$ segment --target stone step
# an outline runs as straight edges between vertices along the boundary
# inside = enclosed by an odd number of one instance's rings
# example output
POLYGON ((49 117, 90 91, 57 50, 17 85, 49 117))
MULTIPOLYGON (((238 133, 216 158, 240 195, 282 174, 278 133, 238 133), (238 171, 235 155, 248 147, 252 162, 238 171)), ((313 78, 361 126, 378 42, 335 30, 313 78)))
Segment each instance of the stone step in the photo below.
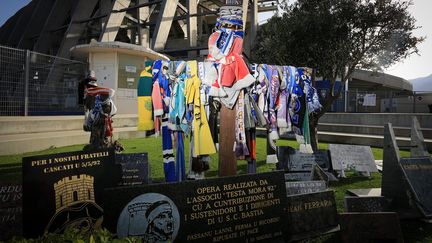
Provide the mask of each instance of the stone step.
MULTIPOLYGON (((324 123, 319 123, 318 127, 318 131, 329 132, 335 132, 346 133, 359 134, 382 135, 384 134, 384 126, 371 125, 351 124, 324 123)), ((393 126, 394 131, 396 136, 403 137, 411 137, 411 127, 405 127, 393 126)), ((425 139, 432 139, 432 128, 421 128, 421 131, 425 139)))
MULTIPOLYGON (((8 155, 29 152, 42 150, 54 147, 60 147, 79 144, 87 144, 89 141, 90 133, 80 130, 70 130, 68 131, 63 131, 43 132, 20 134, 14 134, 0 135, 0 155, 8 155)), ((137 131, 137 127, 121 127, 114 129, 114 134, 113 139, 125 139, 145 137, 146 133, 142 131, 137 131)))
MULTIPOLYGON (((383 147, 384 136, 380 135, 360 134, 347 133, 318 131, 318 138, 319 142, 336 143, 347 144, 364 145, 368 145, 374 147, 383 147)), ((409 150, 411 139, 408 137, 401 137, 397 136, 396 141, 400 149, 409 150)), ((432 152, 432 139, 424 139, 429 152, 432 152)))
POLYGON ((422 128, 432 128, 432 113, 342 113, 330 112, 325 114, 320 118, 319 122, 322 123, 347 124, 357 124, 368 125, 383 126, 388 123, 392 123, 393 127, 411 127, 412 119, 413 116, 416 116, 422 128))
MULTIPOLYGON (((0 135, 15 134, 42 133, 40 132, 70 131, 75 131, 82 130, 83 126, 84 116, 29 116, 27 117, 0 117, 0 135)), ((130 127, 137 127, 137 115, 132 115, 120 114, 113 117, 113 128, 130 127)))

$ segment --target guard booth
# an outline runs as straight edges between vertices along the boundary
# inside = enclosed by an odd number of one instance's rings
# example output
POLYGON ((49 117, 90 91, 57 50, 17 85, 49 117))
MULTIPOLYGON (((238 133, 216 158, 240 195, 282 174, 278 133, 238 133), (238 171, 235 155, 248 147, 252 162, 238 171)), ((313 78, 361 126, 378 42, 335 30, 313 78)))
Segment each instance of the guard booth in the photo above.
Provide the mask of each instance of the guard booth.
POLYGON ((118 109, 118 114, 136 114, 138 109, 137 96, 137 87, 141 72, 144 68, 145 61, 149 60, 153 61, 158 59, 169 60, 168 57, 145 47, 121 42, 92 42, 89 44, 78 45, 70 49, 74 56, 83 56, 88 58, 89 65, 89 69, 95 71, 95 73, 99 86, 111 88, 115 90, 114 102, 118 109))

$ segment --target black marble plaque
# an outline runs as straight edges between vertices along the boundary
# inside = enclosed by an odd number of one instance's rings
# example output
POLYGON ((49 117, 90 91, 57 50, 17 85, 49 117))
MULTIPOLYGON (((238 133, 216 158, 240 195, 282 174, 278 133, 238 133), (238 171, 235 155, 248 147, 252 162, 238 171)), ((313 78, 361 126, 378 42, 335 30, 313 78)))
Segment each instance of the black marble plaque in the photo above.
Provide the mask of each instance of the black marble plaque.
POLYGON ((0 208, 0 241, 5 240, 11 239, 14 236, 21 236, 22 234, 22 207, 20 206, 16 206, 18 207, 0 208))
POLYGON ((287 234, 286 240, 306 238, 312 237, 335 228, 338 227, 337 211, 334 193, 333 191, 327 191, 315 193, 295 195, 287 197, 287 219, 286 230, 287 234))
POLYGON ((0 183, 0 233, 0 240, 6 240, 11 238, 14 236, 22 236, 22 184, 18 183, 0 183))
POLYGON ((313 153, 303 153, 291 147, 287 146, 278 146, 278 159, 281 166, 283 165, 285 170, 292 171, 311 171, 313 164, 317 164, 321 166, 324 170, 328 170, 330 166, 329 154, 327 150, 320 150, 313 153))
POLYGON ((311 193, 324 191, 327 189, 326 182, 324 181, 296 181, 292 182, 285 182, 287 192, 287 196, 291 195, 300 194, 306 194, 311 193))
POLYGON ((47 232, 52 232, 59 233, 69 227, 83 227, 87 229, 96 228, 100 227, 103 217, 103 210, 101 206, 103 195, 103 188, 116 186, 121 179, 121 172, 120 165, 115 164, 113 150, 102 150, 100 151, 83 151, 28 157, 23 158, 23 232, 25 237, 37 237, 42 235, 47 232))
POLYGON ((379 213, 343 213, 339 215, 339 219, 341 230, 341 234, 342 242, 351 243, 376 242, 404 242, 397 213, 391 212, 383 212, 379 213))
POLYGON ((121 164, 122 168, 122 181, 119 185, 128 186, 146 184, 151 183, 150 176, 150 172, 147 153, 137 153, 135 154, 116 154, 116 163, 121 164))
POLYGON ((360 172, 378 172, 372 152, 370 146, 351 145, 337 144, 329 144, 329 148, 331 156, 332 168, 337 171, 345 170, 349 170, 351 169, 360 172))
POLYGON ((369 196, 365 197, 365 196, 361 197, 351 196, 345 196, 344 201, 345 212, 382 212, 387 210, 387 204, 385 198, 381 196, 369 196))
POLYGON ((289 156, 291 152, 295 150, 295 149, 289 146, 277 146, 277 156, 278 160, 277 167, 278 170, 288 170, 289 166, 289 156))
POLYGON ((414 198, 418 207, 422 212, 425 217, 432 217, 432 161, 430 157, 417 157, 415 158, 402 158, 400 161, 401 166, 410 188, 414 196, 414 198))
POLYGON ((18 206, 21 207, 22 205, 22 184, 20 183, 0 183, 0 209, 7 208, 13 208, 18 206))
POLYGON ((286 205, 286 196, 283 173, 279 171, 267 173, 192 181, 176 183, 143 185, 139 186, 114 188, 105 190, 104 219, 104 226, 121 237, 130 236, 140 237, 144 242, 165 242, 169 241, 180 242, 242 242, 269 241, 270 239, 282 237, 282 226, 285 225, 284 218, 284 205, 286 205))
POLYGON ((311 172, 287 172, 289 173, 285 173, 285 180, 288 181, 310 181, 311 179, 311 172))

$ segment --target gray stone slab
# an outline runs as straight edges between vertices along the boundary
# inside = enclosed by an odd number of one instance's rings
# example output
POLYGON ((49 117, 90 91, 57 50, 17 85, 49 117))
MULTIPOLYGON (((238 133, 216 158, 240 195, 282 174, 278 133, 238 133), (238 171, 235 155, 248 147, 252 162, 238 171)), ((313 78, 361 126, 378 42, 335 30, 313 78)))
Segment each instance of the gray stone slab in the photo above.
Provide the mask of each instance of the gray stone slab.
POLYGON ((329 144, 329 149, 331 154, 331 158, 333 170, 339 171, 352 169, 356 171, 363 172, 378 172, 372 152, 370 146, 351 145, 337 144, 329 144))
POLYGON ((411 147, 410 149, 411 157, 424 157, 424 156, 428 157, 429 155, 424 139, 419 122, 416 116, 413 116, 412 120, 411 131, 411 147))
POLYGON ((289 156, 289 170, 292 171, 309 171, 311 170, 313 165, 317 164, 322 168, 326 170, 328 170, 330 166, 329 154, 327 150, 319 150, 312 154, 308 153, 303 153, 297 150, 294 150, 289 156))
POLYGON ((381 188, 367 188, 363 189, 351 189, 347 190, 347 194, 348 193, 355 196, 360 197, 377 197, 381 196, 381 188))
POLYGON ((329 183, 329 176, 319 165, 315 164, 314 164, 312 168, 311 175, 311 180, 315 181, 317 180, 321 180, 325 181, 326 185, 330 184, 329 183))
POLYGON ((391 207, 396 210, 403 209, 408 209, 412 206, 409 205, 409 200, 407 192, 408 190, 400 164, 400 153, 399 148, 396 141, 393 128, 391 123, 385 124, 384 133, 383 163, 382 179, 381 186, 382 190, 381 194, 389 200, 391 200, 391 207))
POLYGON ((277 152, 279 163, 278 169, 284 169, 290 171, 296 172, 303 171, 301 172, 307 171, 311 171, 313 165, 316 164, 320 165, 324 170, 329 170, 330 166, 330 161, 329 154, 328 150, 320 150, 313 153, 303 153, 291 147, 287 146, 277 146, 277 152))
POLYGON ((287 172, 289 173, 285 173, 285 181, 310 181, 311 179, 311 172, 287 172))

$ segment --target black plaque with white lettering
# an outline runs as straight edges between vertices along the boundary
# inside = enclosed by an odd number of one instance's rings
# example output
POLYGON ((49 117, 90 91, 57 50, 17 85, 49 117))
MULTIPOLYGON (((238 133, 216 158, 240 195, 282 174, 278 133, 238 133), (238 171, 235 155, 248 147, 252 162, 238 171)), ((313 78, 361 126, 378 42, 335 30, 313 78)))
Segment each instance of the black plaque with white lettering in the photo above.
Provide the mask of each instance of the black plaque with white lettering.
POLYGON ((342 242, 347 243, 379 242, 391 242, 400 243, 404 242, 399 221, 398 214, 393 212, 377 212, 373 213, 343 213, 339 215, 342 242))
POLYGON ((122 168, 122 181, 119 185, 128 186, 146 184, 150 183, 150 177, 149 179, 150 172, 147 153, 139 153, 135 154, 116 154, 116 163, 121 164, 122 168))
POLYGON ((354 169, 353 170, 361 172, 378 172, 372 152, 370 146, 351 145, 337 144, 329 144, 329 148, 331 156, 332 168, 337 171, 354 169))
POLYGON ((115 164, 113 150, 103 150, 99 151, 83 151, 28 157, 23 158, 23 232, 25 237, 37 237, 49 232, 60 233, 68 227, 83 227, 89 230, 100 227, 103 217, 102 200, 104 188, 116 186, 119 182, 121 178, 120 165, 115 164))
POLYGON ((320 150, 313 153, 312 154, 308 153, 303 153, 297 150, 294 150, 290 155, 289 170, 292 171, 310 171, 315 163, 325 170, 329 170, 329 163, 330 165, 328 151, 326 150, 320 150))
POLYGON ((285 223, 284 218, 284 205, 286 205, 286 196, 283 171, 266 173, 192 181, 187 181, 179 183, 157 184, 114 188, 105 190, 104 219, 104 226, 121 237, 134 236, 141 238, 145 242, 240 242, 267 241, 274 238, 282 238, 282 227, 285 223))
POLYGON ((382 212, 387 210, 388 208, 387 203, 384 197, 380 196, 366 196, 362 197, 352 196, 345 196, 344 201, 345 212, 382 212))
POLYGON ((418 157, 414 158, 401 158, 400 163, 404 174, 406 178, 415 200, 418 207, 422 212, 425 217, 432 217, 432 161, 430 157, 418 157))
POLYGON ((0 183, 0 208, 9 208, 13 207, 22 206, 22 184, 18 183, 0 183))
POLYGON ((320 192, 308 194, 293 195, 287 197, 287 219, 286 230, 288 238, 285 240, 294 240, 312 237, 338 227, 337 211, 334 193, 333 191, 326 191, 324 192, 320 192))
POLYGON ((293 182, 287 182, 285 183, 287 192, 287 196, 291 195, 300 194, 306 194, 311 193, 324 191, 327 189, 326 182, 324 181, 295 181, 293 182))
POLYGON ((0 235, 0 240, 5 240, 9 239, 14 236, 22 236, 22 184, 14 183, 0 183, 0 232, 2 232, 0 235))

